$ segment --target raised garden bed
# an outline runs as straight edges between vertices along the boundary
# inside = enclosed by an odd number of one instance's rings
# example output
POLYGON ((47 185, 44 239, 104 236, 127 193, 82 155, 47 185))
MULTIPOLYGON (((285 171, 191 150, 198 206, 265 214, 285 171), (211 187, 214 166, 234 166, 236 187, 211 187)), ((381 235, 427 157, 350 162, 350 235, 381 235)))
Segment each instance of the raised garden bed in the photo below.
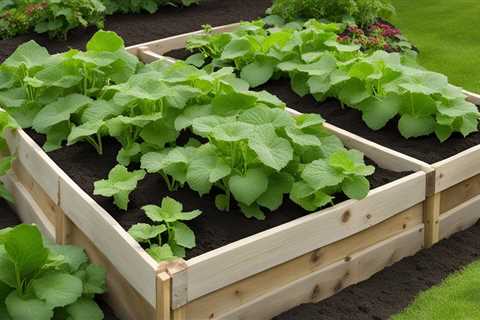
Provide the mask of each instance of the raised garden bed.
MULTIPOLYGON (((248 317, 252 312, 266 318, 276 315, 296 305, 298 300, 289 301, 283 293, 293 290, 301 295, 313 295, 322 299, 349 285, 365 279, 392 263, 421 249, 423 245, 423 221, 426 175, 418 164, 385 149, 375 147, 329 125, 330 130, 338 130, 347 145, 353 145, 386 170, 417 172, 409 174, 384 171, 379 170, 377 187, 362 201, 343 201, 334 206, 309 215, 299 209, 287 208, 288 218, 280 217, 269 225, 269 221, 242 234, 213 245, 214 251, 206 245, 203 252, 192 253, 193 257, 187 260, 179 259, 170 263, 156 263, 123 229, 136 220, 127 222, 110 210, 105 210, 106 204, 92 199, 89 179, 99 179, 93 175, 89 176, 80 163, 92 158, 92 169, 104 177, 103 167, 78 144, 70 148, 80 148, 69 157, 62 156, 63 150, 52 153, 53 161, 24 130, 9 133, 8 139, 10 150, 18 156, 10 179, 15 183, 10 187, 18 199, 25 193, 15 192, 14 186, 22 188, 32 195, 29 207, 18 211, 30 211, 30 216, 47 230, 54 230, 56 242, 74 244, 84 247, 94 263, 102 265, 107 269, 109 288, 108 301, 122 319, 168 319, 171 313, 175 319, 190 319, 248 317), (81 173, 70 177, 69 170, 81 173), (311 285, 320 278, 320 285, 311 285), (121 222, 116 221, 108 212, 121 222)), ((240 229, 234 213, 226 219, 232 221, 230 230, 240 229)), ((151 58, 147 52, 133 48, 141 58, 151 58)), ((215 229, 216 222, 210 219, 207 228, 215 229)), ((161 193, 155 189, 154 199, 160 199, 161 193)), ((108 148, 115 150, 115 144, 108 144, 108 148)), ((186 202, 193 207, 199 206, 195 203, 186 202)), ((195 227, 202 228, 201 220, 195 227)), ((32 134, 37 141, 42 138, 32 134)), ((105 156, 106 161, 115 161, 105 156)))
MULTIPOLYGON (((294 109, 301 112, 311 112, 321 114, 329 123, 346 130, 346 132, 336 131, 337 134, 351 136, 355 142, 361 140, 375 149, 382 148, 387 148, 396 152, 399 157, 405 157, 419 166, 427 173, 427 184, 428 208, 425 214, 425 242, 427 247, 454 233, 472 226, 480 217, 480 212, 477 208, 480 204, 480 189, 477 185, 480 178, 480 167, 474 165, 480 160, 480 133, 474 133, 465 139, 459 135, 455 135, 442 144, 434 137, 417 138, 408 140, 402 137, 391 121, 384 129, 377 131, 370 130, 362 120, 361 113, 352 109, 342 109, 340 103, 335 100, 328 100, 322 104, 317 103, 312 96, 299 97, 290 88, 289 81, 275 80, 261 87, 276 95, 294 109)), ((135 47, 140 48, 150 57, 159 58, 165 54, 165 59, 180 58, 186 58, 185 44, 187 40, 194 35, 202 33, 203 31, 189 33, 143 44, 135 47)), ((227 32, 236 28, 238 23, 214 28, 214 32, 227 32)), ((478 95, 464 91, 469 101, 479 105, 480 100, 478 95)), ((351 147, 356 147, 354 143, 351 147)))

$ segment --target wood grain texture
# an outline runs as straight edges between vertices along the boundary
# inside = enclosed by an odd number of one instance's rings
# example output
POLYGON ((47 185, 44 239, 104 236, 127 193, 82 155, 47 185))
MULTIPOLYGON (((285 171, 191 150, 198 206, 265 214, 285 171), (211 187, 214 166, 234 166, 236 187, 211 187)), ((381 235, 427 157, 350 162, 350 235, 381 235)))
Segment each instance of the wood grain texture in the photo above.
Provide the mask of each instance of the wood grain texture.
POLYGON ((15 155, 18 161, 22 163, 23 167, 28 173, 40 186, 54 203, 58 203, 58 176, 64 173, 31 138, 22 130, 18 129, 19 130, 7 130, 6 135, 7 142, 9 146, 10 153, 15 155))
POLYGON ((477 105, 480 106, 480 94, 475 93, 467 91, 468 90, 463 90, 463 93, 467 95, 467 101, 468 101, 477 105))
POLYGON ((456 233, 467 229, 472 226, 479 221, 480 217, 480 195, 475 196, 477 197, 472 198, 464 203, 446 212, 440 216, 439 229, 439 240, 447 238, 456 233))
POLYGON ((436 174, 435 183, 435 192, 441 192, 461 182, 479 174, 480 174, 480 166, 476 164, 480 163, 480 145, 471 148, 457 154, 456 155, 442 161, 432 164, 436 174))
POLYGON ((253 301, 257 298, 297 280, 309 274, 336 262, 350 258, 352 254, 365 249, 375 244, 422 224, 423 218, 423 204, 419 204, 379 224, 352 236, 308 253, 302 256, 238 282, 193 301, 187 305, 187 318, 208 319, 216 318, 253 301))
POLYGON ((21 221, 24 223, 37 225, 39 229, 46 238, 54 242, 55 242, 55 227, 42 211, 41 209, 37 204, 35 200, 25 187, 20 183, 14 173, 10 172, 5 176, 0 178, 1 180, 12 195, 15 200, 15 204, 11 204, 12 208, 16 211, 21 221))
MULTIPOLYGON (((425 200, 425 173, 418 172, 378 188, 370 192, 367 198, 360 201, 349 200, 333 207, 298 219, 236 242, 194 258, 187 261, 188 301, 192 301, 202 296, 280 264, 337 241, 345 238, 369 228, 425 200)), ((178 306, 182 304, 173 302, 178 306)))
POLYGON ((441 192, 440 215, 450 210, 475 197, 480 194, 480 175, 476 175, 453 186, 441 192))
POLYGON ((117 269, 128 281, 148 302, 152 306, 156 306, 156 287, 155 282, 158 265, 128 233, 99 205, 92 199, 77 185, 69 177, 62 177, 60 181, 59 189, 59 206, 74 224, 79 229, 92 241, 101 252, 117 269))
POLYGON ((437 193, 432 196, 427 197, 425 204, 424 220, 425 228, 425 247, 429 248, 439 241, 439 221, 440 213, 441 193, 437 193))
MULTIPOLYGON (((249 319, 266 320, 303 303, 315 303, 327 298, 347 287, 367 279, 376 273, 405 257, 411 256, 423 248, 423 226, 420 225, 352 255, 350 260, 345 260, 337 262, 310 274, 290 284, 269 293, 223 316, 214 319, 243 320, 249 319)), ((194 315, 188 320, 202 320, 194 315)))
POLYGON ((155 320, 171 320, 171 278, 169 274, 164 271, 160 271, 157 275, 156 281, 157 301, 155 311, 156 315, 155 320))
MULTIPOLYGON (((66 229, 68 233, 64 234, 64 244, 70 244, 79 246, 84 248, 91 262, 101 266, 105 268, 107 272, 107 292, 103 297, 113 309, 117 317, 122 320, 156 320, 155 315, 155 308, 138 293, 122 275, 119 271, 118 265, 113 264, 106 256, 102 254, 94 241, 93 241, 76 226, 73 221, 69 221, 70 228, 66 229)), ((155 276, 150 280, 155 287, 155 276)), ((129 263, 127 258, 124 263, 129 263)), ((113 245, 115 245, 113 238, 112 240, 113 245)), ((130 267, 135 268, 135 264, 130 267)), ((68 217, 64 217, 68 221, 68 217)), ((138 276, 141 276, 139 272, 138 276)))

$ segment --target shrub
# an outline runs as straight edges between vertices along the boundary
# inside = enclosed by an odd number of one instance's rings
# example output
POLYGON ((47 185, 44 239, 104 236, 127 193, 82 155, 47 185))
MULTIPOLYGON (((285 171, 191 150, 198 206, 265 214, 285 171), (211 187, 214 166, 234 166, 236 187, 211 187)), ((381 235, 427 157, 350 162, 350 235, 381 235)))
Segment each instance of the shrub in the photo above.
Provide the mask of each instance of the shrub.
POLYGON ((359 25, 364 26, 374 22, 379 18, 388 18, 394 13, 394 9, 389 0, 275 0, 271 9, 272 14, 280 16, 289 21, 300 19, 307 19, 311 18, 320 19, 325 19, 339 22, 350 17, 354 19, 359 25))

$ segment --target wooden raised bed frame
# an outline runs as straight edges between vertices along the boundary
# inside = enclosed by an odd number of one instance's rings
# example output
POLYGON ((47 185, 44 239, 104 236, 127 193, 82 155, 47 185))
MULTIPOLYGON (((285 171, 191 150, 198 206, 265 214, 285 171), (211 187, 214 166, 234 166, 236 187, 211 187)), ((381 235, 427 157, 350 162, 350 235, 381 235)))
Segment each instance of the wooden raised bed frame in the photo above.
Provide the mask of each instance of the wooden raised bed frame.
MULTIPOLYGON (((424 219, 427 175, 422 164, 389 149, 381 147, 328 124, 327 128, 338 135, 346 145, 360 150, 382 167, 397 171, 416 171, 410 175, 373 190, 361 201, 350 200, 249 237, 188 260, 179 259, 169 263, 156 263, 112 217, 67 176, 23 130, 10 131, 7 135, 10 152, 17 156, 12 171, 4 180, 16 199, 16 209, 24 222, 34 222, 50 237, 59 243, 83 246, 91 260, 107 269, 109 294, 105 297, 121 320, 198 319, 268 319, 301 303, 319 301, 350 285, 366 279, 394 262, 419 251, 424 245, 424 219)), ((131 48, 144 61, 157 58, 142 50, 131 48)))
MULTIPOLYGON (((399 158, 409 159, 412 163, 416 163, 427 175, 427 205, 428 209, 425 215, 425 244, 428 248, 440 240, 448 237, 454 233, 465 229, 476 223, 480 218, 480 144, 456 155, 433 164, 429 164, 406 155, 393 151, 399 158)), ((132 52, 139 52, 145 60, 150 61, 158 59, 166 59, 174 62, 174 59, 161 56, 169 51, 184 48, 189 37, 204 32, 200 31, 188 33, 138 45, 128 48, 132 52)), ((364 146, 370 146, 371 150, 387 149, 377 144, 369 141, 358 136, 332 126, 334 132, 338 135, 349 138, 354 142, 350 147, 359 148, 358 140, 364 146)), ((219 33, 231 31, 238 27, 238 23, 213 28, 213 32, 219 33)), ((463 90, 469 101, 480 106, 480 95, 463 90)))

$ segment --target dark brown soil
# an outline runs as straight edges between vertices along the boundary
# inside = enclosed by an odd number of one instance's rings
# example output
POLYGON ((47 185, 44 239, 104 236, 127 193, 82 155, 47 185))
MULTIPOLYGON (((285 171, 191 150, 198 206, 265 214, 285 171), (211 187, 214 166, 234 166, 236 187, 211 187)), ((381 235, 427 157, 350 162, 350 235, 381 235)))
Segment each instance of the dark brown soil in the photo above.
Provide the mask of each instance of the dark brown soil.
MULTIPOLYGON (((394 119, 389 122, 386 127, 378 131, 374 131, 367 127, 362 118, 361 112, 351 108, 342 108, 338 100, 334 99, 329 99, 322 103, 318 103, 311 95, 301 97, 291 90, 289 79, 282 79, 278 80, 271 80, 257 90, 266 90, 276 95, 287 104, 288 107, 295 109, 301 112, 312 113, 318 113, 330 123, 362 137, 430 164, 446 159, 472 147, 480 144, 480 132, 474 133, 465 138, 461 134, 457 133, 453 135, 447 141, 442 143, 433 135, 418 138, 406 139, 400 135, 397 126, 398 118, 394 119)), ((178 59, 186 59, 190 54, 186 49, 178 49, 166 53, 165 55, 178 59)))
POLYGON ((430 249, 422 251, 414 256, 403 260, 375 275, 370 279, 355 286, 350 287, 330 298, 316 304, 307 304, 299 306, 275 318, 275 320, 384 320, 401 311, 410 304, 418 293, 438 284, 449 275, 480 258, 480 223, 468 230, 457 234, 451 238, 441 242, 430 249))
MULTIPOLYGON (((164 7, 155 14, 139 14, 117 15, 107 17, 105 29, 117 32, 125 41, 127 46, 163 38, 200 29, 202 25, 207 24, 215 26, 237 22, 241 20, 250 20, 263 15, 265 11, 271 4, 271 0, 203 0, 200 5, 187 8, 164 7)), ((22 35, 12 39, 0 41, 0 62, 5 59, 22 43, 33 39, 49 49, 52 54, 65 51, 69 48, 83 49, 86 43, 95 32, 95 27, 87 29, 77 29, 70 33, 67 41, 49 39, 48 36, 35 34, 22 35)))
MULTIPOLYGON (((89 144, 80 143, 49 153, 49 155, 78 185, 90 195, 127 230, 132 225, 140 222, 149 223, 141 207, 148 204, 159 204, 165 196, 169 196, 183 203, 186 211, 200 209, 205 213, 198 218, 189 222, 189 226, 194 230, 197 238, 197 247, 188 252, 188 258, 193 257, 293 220, 309 213, 297 206, 286 197, 283 206, 275 212, 267 214, 267 219, 263 221, 245 218, 238 208, 234 206, 229 213, 219 211, 214 204, 214 197, 219 190, 214 190, 212 194, 201 197, 195 192, 186 187, 174 192, 169 192, 161 176, 154 174, 147 175, 145 179, 139 183, 138 187, 131 195, 128 213, 119 209, 113 204, 112 199, 93 195, 94 182, 106 178, 109 171, 117 164, 115 159, 119 148, 118 142, 111 140, 105 140, 104 155, 99 156, 89 144)), ((378 168, 375 173, 369 178, 372 188, 378 187, 408 174, 408 172, 397 173, 378 168)), ((43 142, 43 137, 29 130, 27 131, 41 146, 43 142)), ((338 198, 337 203, 345 199, 338 198)))
POLYGON ((11 208, 8 203, 4 200, 0 200, 0 230, 5 228, 14 226, 21 223, 17 215, 11 208))

